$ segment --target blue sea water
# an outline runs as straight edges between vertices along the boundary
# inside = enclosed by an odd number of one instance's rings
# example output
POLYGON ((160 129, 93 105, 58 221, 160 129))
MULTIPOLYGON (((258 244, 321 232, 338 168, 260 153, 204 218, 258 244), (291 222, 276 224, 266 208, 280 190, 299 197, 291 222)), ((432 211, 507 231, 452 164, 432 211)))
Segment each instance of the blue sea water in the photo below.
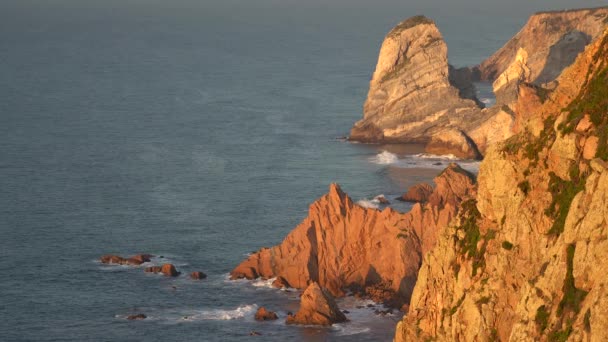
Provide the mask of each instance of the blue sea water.
POLYGON ((396 196, 415 183, 431 180, 440 170, 435 160, 413 155, 423 152, 416 146, 385 146, 350 144, 339 140, 359 118, 379 46, 385 33, 400 20, 422 12, 436 19, 448 41, 451 61, 458 66, 476 64, 503 44, 525 21, 530 11, 476 6, 473 2, 448 10, 432 1, 422 6, 386 1, 378 4, 277 1, 118 1, 28 1, 4 0, 0 5, 0 177, 0 341, 229 341, 250 339, 251 330, 262 332, 264 340, 340 341, 391 340, 397 315, 382 317, 348 297, 339 304, 350 311, 350 323, 324 328, 284 326, 283 322, 259 323, 251 318, 257 306, 265 306, 282 314, 298 309, 298 293, 271 289, 266 282, 227 281, 227 273, 252 250, 276 244, 306 215, 309 203, 326 192, 330 182, 338 182, 355 200, 370 199, 377 195, 396 196), (143 252, 165 257, 154 262, 172 261, 184 274, 201 269, 210 277, 197 283, 183 276, 173 279, 144 273, 141 267, 105 266, 96 262, 100 255, 113 253, 126 256, 143 252), (126 321, 126 315, 142 312, 149 316, 145 321, 126 321))

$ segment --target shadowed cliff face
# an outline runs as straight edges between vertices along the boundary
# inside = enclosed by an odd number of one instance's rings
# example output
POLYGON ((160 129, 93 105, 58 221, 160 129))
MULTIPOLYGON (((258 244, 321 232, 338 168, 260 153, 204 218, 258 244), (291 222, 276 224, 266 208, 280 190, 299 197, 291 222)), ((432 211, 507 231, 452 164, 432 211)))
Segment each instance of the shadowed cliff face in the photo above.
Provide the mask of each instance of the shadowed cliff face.
POLYGON ((608 263, 608 146, 608 31, 604 31, 557 80, 559 85, 541 102, 533 87, 524 89, 517 105, 529 111, 526 118, 519 123, 519 134, 490 149, 480 168, 478 193, 475 201, 464 202, 456 220, 439 232, 435 248, 424 258, 412 298, 409 314, 397 326, 395 342, 428 339, 474 341, 494 340, 509 341, 604 341, 608 339, 608 263))
POLYGON ((436 239, 436 228, 446 225, 455 215, 460 202, 475 195, 474 177, 454 163, 435 179, 436 186, 427 203, 415 205, 409 213, 403 214, 388 208, 381 210, 364 208, 355 204, 336 184, 331 184, 329 193, 310 205, 309 214, 285 239, 280 245, 270 248, 264 248, 250 256, 231 272, 231 278, 262 278, 282 277, 294 288, 304 288, 313 280, 336 296, 343 296, 348 289, 366 292, 376 299, 397 307, 409 302, 423 254, 431 249, 436 239), (371 291, 372 286, 378 289, 371 291))
POLYGON ((524 50, 527 55, 526 63, 531 72, 526 80, 528 82, 544 83, 554 80, 565 67, 569 66, 588 43, 602 33, 607 21, 608 13, 608 8, 597 8, 555 12, 544 12, 533 15, 519 33, 517 34, 498 51, 478 66, 479 75, 482 80, 496 80, 515 61, 520 49, 524 50))

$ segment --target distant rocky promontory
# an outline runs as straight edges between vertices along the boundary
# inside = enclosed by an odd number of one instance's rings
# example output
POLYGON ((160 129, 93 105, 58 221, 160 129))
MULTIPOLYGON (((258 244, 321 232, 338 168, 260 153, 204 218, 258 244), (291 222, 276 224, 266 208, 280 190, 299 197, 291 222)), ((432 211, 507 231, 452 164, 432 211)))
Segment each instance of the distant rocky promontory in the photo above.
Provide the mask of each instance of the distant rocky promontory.
POLYGON ((531 89, 541 94, 543 99, 555 86, 552 82, 607 25, 608 7, 556 12, 544 12, 533 15, 521 31, 495 54, 476 67, 456 69, 448 64, 446 43, 434 22, 429 18, 418 16, 403 21, 389 32, 383 41, 364 107, 363 119, 353 125, 349 139, 353 141, 376 143, 425 143, 427 152, 437 154, 451 154, 463 158, 481 158, 490 145, 505 140, 514 134, 518 116, 524 115, 516 105, 521 92, 531 89), (473 82, 479 80, 491 81, 498 101, 492 108, 485 108, 475 97, 473 82))

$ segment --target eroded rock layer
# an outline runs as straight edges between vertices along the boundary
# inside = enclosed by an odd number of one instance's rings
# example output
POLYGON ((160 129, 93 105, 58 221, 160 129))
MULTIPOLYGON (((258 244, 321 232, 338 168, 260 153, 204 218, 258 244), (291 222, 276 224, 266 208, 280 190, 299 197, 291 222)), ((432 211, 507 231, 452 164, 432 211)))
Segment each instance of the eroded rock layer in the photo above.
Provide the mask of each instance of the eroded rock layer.
MULTIPOLYGON (((498 146, 492 147, 481 165, 478 194, 475 200, 463 202, 461 211, 456 220, 440 232, 434 249, 425 256, 411 302, 409 314, 397 325, 395 341, 429 340, 450 341, 604 341, 608 339, 608 239, 608 86, 608 31, 604 31, 559 77, 557 88, 547 95, 546 101, 531 101, 526 108, 530 111, 519 125, 519 133, 498 146)), ((536 98, 532 89, 526 89, 532 100, 536 98)))
POLYGON ((479 65, 478 69, 480 78, 484 80, 495 80, 509 68, 513 65, 519 55, 520 62, 525 59, 524 63, 529 73, 527 81, 538 83, 545 83, 556 79, 565 67, 570 66, 579 53, 583 51, 586 45, 603 32, 603 29, 608 21, 608 8, 604 8, 569 10, 565 11, 542 12, 531 16, 525 26, 504 46, 493 55, 479 65), (522 50, 526 57, 522 59, 522 50))
MULTIPOLYGON (((417 16, 404 21, 390 31, 383 42, 364 108, 364 119, 355 124, 351 131, 350 139, 365 142, 427 142, 441 129, 450 128, 458 132, 463 130, 460 124, 470 121, 470 117, 477 116, 480 109, 475 99, 470 76, 464 72, 449 67, 447 59, 447 47, 441 34, 432 20, 421 16, 417 16)), ((459 140, 457 146, 450 147, 453 154, 470 158, 476 157, 477 149, 466 141, 459 140)))
POLYGON ((437 154, 452 154, 461 158, 481 158, 489 147, 512 136, 517 130, 517 119, 528 114, 517 106, 523 88, 535 88, 542 102, 548 93, 557 87, 554 81, 566 67, 570 65, 589 43, 600 34, 608 24, 608 7, 601 8, 539 13, 533 15, 519 33, 495 54, 475 68, 456 69, 448 65, 446 45, 438 29, 430 19, 420 16, 408 19, 391 30, 383 42, 364 107, 363 119, 354 124, 350 136, 351 140, 366 142, 425 143, 427 152, 437 154), (495 106, 482 109, 476 98, 472 80, 492 80, 497 102, 495 106))
POLYGON ((383 291, 367 291, 373 293, 381 292, 381 300, 397 308, 408 302, 415 282, 422 256, 435 244, 436 228, 444 226, 455 216, 459 203, 475 195, 474 177, 456 164, 452 164, 435 179, 436 187, 425 204, 416 203, 409 213, 403 214, 388 208, 381 210, 364 208, 356 204, 335 184, 331 184, 329 193, 319 199, 310 206, 308 217, 291 232, 280 245, 270 248, 263 248, 238 265, 231 273, 231 279, 243 278, 252 279, 260 277, 267 278, 278 277, 293 287, 303 289, 313 280, 336 296, 343 296, 347 290, 363 291, 374 286, 383 291))

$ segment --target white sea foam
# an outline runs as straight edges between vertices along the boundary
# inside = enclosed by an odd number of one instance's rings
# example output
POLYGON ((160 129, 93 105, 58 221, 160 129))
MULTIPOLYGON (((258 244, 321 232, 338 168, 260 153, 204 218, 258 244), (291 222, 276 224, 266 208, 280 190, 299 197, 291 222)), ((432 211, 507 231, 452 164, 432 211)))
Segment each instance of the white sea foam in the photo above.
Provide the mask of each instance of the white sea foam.
POLYGON ((413 155, 414 158, 427 159, 446 160, 458 160, 458 159, 455 155, 451 154, 443 155, 439 155, 423 153, 419 153, 421 154, 417 154, 413 155))
POLYGON ((332 327, 333 330, 337 330, 336 334, 334 335, 339 336, 347 336, 370 332, 368 331, 372 330, 368 327, 360 326, 355 326, 351 324, 334 324, 332 327))
POLYGON ((193 315, 182 318, 184 320, 228 320, 241 319, 245 317, 252 316, 252 314, 258 307, 255 303, 250 305, 244 305, 240 306, 235 309, 231 310, 216 309, 206 310, 201 311, 193 315))
POLYGON ((260 278, 252 281, 252 286, 257 287, 270 288, 274 288, 272 285, 272 284, 276 278, 272 278, 265 280, 264 280, 260 278))
MULTIPOLYGON (((384 151, 369 159, 371 162, 380 165, 390 165, 394 167, 405 168, 422 168, 437 169, 441 170, 448 166, 450 162, 458 163, 461 167, 469 171, 476 173, 478 172, 480 162, 475 160, 463 160, 458 158, 452 154, 444 155, 437 155, 425 153, 421 153, 412 155, 407 155, 399 159, 395 154, 385 151, 384 151)), ((361 206, 376 207, 370 200, 362 200, 360 204, 361 206), (364 203, 366 201, 369 203, 364 203)))
POLYGON ((485 104, 493 104, 495 103, 495 99, 487 98, 481 98, 480 101, 485 104))
POLYGON ((389 165, 394 163, 398 161, 398 158, 396 154, 387 151, 383 151, 370 159, 374 163, 382 165, 389 165))
POLYGON ((365 199, 360 199, 362 200, 357 201, 357 204, 362 207, 367 208, 374 209, 378 209, 379 207, 379 202, 377 201, 365 199))

